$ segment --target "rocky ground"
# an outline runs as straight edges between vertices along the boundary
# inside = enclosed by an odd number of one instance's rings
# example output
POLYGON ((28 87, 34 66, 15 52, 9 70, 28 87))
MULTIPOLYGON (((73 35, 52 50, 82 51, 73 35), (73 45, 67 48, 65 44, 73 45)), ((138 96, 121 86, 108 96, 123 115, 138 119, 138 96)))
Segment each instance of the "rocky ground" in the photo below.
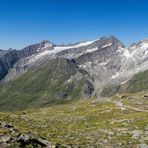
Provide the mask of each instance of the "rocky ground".
POLYGON ((28 146, 37 147, 51 147, 55 146, 56 148, 56 145, 44 139, 38 138, 39 137, 34 137, 31 133, 31 132, 26 133, 22 133, 16 128, 11 124, 9 124, 5 122, 0 121, 0 125, 1 131, 2 132, 4 133, 0 135, 0 147, 12 147, 10 146, 16 147, 14 146, 19 147, 24 147, 28 146))
POLYGON ((143 92, 134 94, 127 94, 117 95, 111 98, 105 100, 105 102, 100 99, 86 100, 81 100, 77 102, 69 104, 50 107, 42 109, 34 110, 29 110, 18 112, 8 113, 0 112, 0 147, 54 147, 63 147, 67 148, 74 147, 82 147, 94 148, 98 147, 111 148, 148 148, 148 90, 143 92))

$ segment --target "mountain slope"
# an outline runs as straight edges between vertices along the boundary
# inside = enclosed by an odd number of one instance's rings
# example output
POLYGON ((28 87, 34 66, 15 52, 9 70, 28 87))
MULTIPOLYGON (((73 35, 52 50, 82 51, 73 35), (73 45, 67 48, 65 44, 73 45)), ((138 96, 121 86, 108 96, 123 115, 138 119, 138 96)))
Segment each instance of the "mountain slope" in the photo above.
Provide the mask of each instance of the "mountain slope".
POLYGON ((134 75, 134 76, 127 81, 124 82, 120 84, 118 83, 111 84, 107 84, 103 90, 102 91, 101 95, 104 96, 111 96, 116 94, 117 93, 122 93, 124 92, 133 93, 145 90, 148 90, 148 70, 147 70, 145 71, 144 71, 134 75))
POLYGON ((0 49, 0 57, 2 57, 7 51, 0 49))
POLYGON ((39 67, 37 66, 32 67, 29 71, 15 80, 4 84, 2 83, 1 82, 0 95, 0 110, 20 110, 28 108, 32 108, 49 106, 53 104, 58 104, 73 100, 76 100, 82 98, 89 98, 93 92, 94 90, 93 86, 90 81, 92 81, 91 80, 87 72, 79 68, 78 67, 74 60, 60 59, 52 59, 54 60, 49 60, 40 65, 39 67))
MULTIPOLYGON (((33 45, 27 47, 21 50, 10 50, 0 58, 0 76, 1 84, 0 93, 1 106, 8 104, 12 98, 17 98, 13 103, 12 101, 9 107, 22 109, 32 107, 30 106, 39 107, 59 103, 64 101, 95 96, 100 98, 100 95, 106 96, 107 95, 112 95, 118 92, 126 92, 133 89, 133 91, 139 91, 143 89, 147 89, 147 84, 145 80, 144 81, 136 77, 137 82, 133 81, 132 77, 138 73, 143 71, 148 70, 148 40, 143 40, 128 47, 125 47, 123 43, 114 36, 104 37, 91 41, 78 43, 74 44, 64 45, 57 45, 52 43, 48 41, 44 41, 40 43, 33 45), (20 105, 22 100, 27 102, 21 105, 20 105), (19 101, 19 107, 15 102, 19 101), (135 89, 136 85, 140 84, 135 89), (131 78, 131 82, 129 81, 131 78)), ((144 75, 147 76, 147 73, 144 75)))
POLYGON ((127 87, 125 91, 128 92, 136 92, 144 90, 147 90, 148 88, 148 70, 147 70, 143 72, 141 72, 137 74, 127 82, 123 85, 127 85, 127 87))
POLYGON ((25 59, 38 53, 47 48, 45 47, 48 46, 48 48, 52 48, 53 44, 48 41, 44 41, 42 42, 37 44, 31 45, 21 50, 17 50, 13 49, 7 50, 5 54, 1 54, 0 59, 0 81, 6 77, 9 72, 13 67, 15 64, 21 60, 25 59))

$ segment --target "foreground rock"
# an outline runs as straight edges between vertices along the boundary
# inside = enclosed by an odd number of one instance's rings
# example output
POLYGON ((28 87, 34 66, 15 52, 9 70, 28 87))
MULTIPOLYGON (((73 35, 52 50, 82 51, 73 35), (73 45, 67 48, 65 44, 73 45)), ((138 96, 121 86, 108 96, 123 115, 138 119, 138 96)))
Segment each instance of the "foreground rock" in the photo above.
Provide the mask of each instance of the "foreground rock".
POLYGON ((13 126, 10 124, 8 124, 5 122, 0 121, 0 129, 6 132, 2 133, 0 133, 0 146, 1 148, 14 147, 29 147, 27 146, 36 148, 38 147, 55 148, 63 147, 64 148, 70 148, 70 146, 66 145, 62 145, 54 143, 52 143, 48 141, 45 139, 39 138, 41 137, 36 137, 30 133, 22 133, 13 126))

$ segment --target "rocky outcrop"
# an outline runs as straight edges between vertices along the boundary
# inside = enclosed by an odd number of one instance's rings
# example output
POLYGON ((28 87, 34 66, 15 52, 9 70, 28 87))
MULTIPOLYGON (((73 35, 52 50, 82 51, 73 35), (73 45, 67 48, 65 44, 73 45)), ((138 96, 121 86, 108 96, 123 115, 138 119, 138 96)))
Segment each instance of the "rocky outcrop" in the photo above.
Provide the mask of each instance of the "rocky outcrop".
POLYGON ((28 146, 36 148, 40 147, 44 148, 44 147, 48 148, 52 148, 54 147, 58 148, 62 147, 69 148, 71 147, 67 145, 58 144, 51 142, 48 141, 48 140, 32 135, 32 133, 23 133, 17 129, 11 124, 1 121, 0 122, 0 129, 5 131, 5 133, 0 133, 0 147, 4 148, 11 147, 26 147, 28 146))
POLYGON ((42 42, 37 44, 31 45, 19 51, 19 54, 20 58, 28 57, 33 55, 47 48, 47 47, 50 48, 51 48, 55 45, 50 42, 45 40, 45 41, 42 42))

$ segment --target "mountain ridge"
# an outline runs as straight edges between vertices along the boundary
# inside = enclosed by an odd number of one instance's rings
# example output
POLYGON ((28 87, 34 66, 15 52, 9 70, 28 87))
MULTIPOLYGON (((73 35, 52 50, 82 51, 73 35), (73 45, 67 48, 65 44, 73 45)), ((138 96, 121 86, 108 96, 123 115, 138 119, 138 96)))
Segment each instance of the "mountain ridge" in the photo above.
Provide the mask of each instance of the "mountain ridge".
MULTIPOLYGON (((91 41, 68 45, 69 46, 61 45, 57 45, 46 40, 40 43, 33 45, 31 45, 19 51, 17 50, 11 50, 4 55, 5 56, 0 57, 0 81, 1 87, 0 106, 2 106, 4 101, 6 104, 12 101, 11 96, 15 99, 21 98, 19 105, 23 100, 27 98, 31 101, 36 102, 35 106, 41 107, 43 93, 47 95, 48 105, 52 104, 51 100, 55 103, 59 103, 65 100, 61 95, 61 100, 57 99, 56 93, 62 94, 71 100, 83 98, 87 98, 100 97, 103 93, 106 86, 119 85, 129 81, 135 75, 144 71, 148 69, 148 40, 144 40, 127 47, 119 40, 113 36, 109 37, 104 37, 91 41), (53 77, 55 82, 59 82, 57 86, 49 81, 53 79, 53 77), (34 87, 39 89, 34 92, 35 94, 30 94, 32 90, 33 93, 34 87), (45 86, 44 83, 46 84, 46 79, 48 83, 44 88, 40 86, 45 86), (72 78, 67 78, 66 75, 68 75, 72 78), (18 91, 21 87, 21 92, 18 93, 18 91), (60 77, 65 81, 60 81, 60 77), (29 89, 29 94, 25 91, 29 89), (78 91, 74 92, 78 87, 78 91), (45 88, 49 88, 50 85, 50 90, 45 88), (43 69, 43 67, 46 62, 46 64, 43 69), (40 89, 42 91, 40 94, 40 89), (39 95, 34 95, 39 93, 39 95), (71 65, 75 65, 74 67, 71 65), (71 69, 70 71, 67 69, 71 69), (38 78, 34 80, 34 78, 38 78)), ((11 104, 10 108, 13 106, 11 104)), ((115 91, 116 93, 119 91, 115 91)))

